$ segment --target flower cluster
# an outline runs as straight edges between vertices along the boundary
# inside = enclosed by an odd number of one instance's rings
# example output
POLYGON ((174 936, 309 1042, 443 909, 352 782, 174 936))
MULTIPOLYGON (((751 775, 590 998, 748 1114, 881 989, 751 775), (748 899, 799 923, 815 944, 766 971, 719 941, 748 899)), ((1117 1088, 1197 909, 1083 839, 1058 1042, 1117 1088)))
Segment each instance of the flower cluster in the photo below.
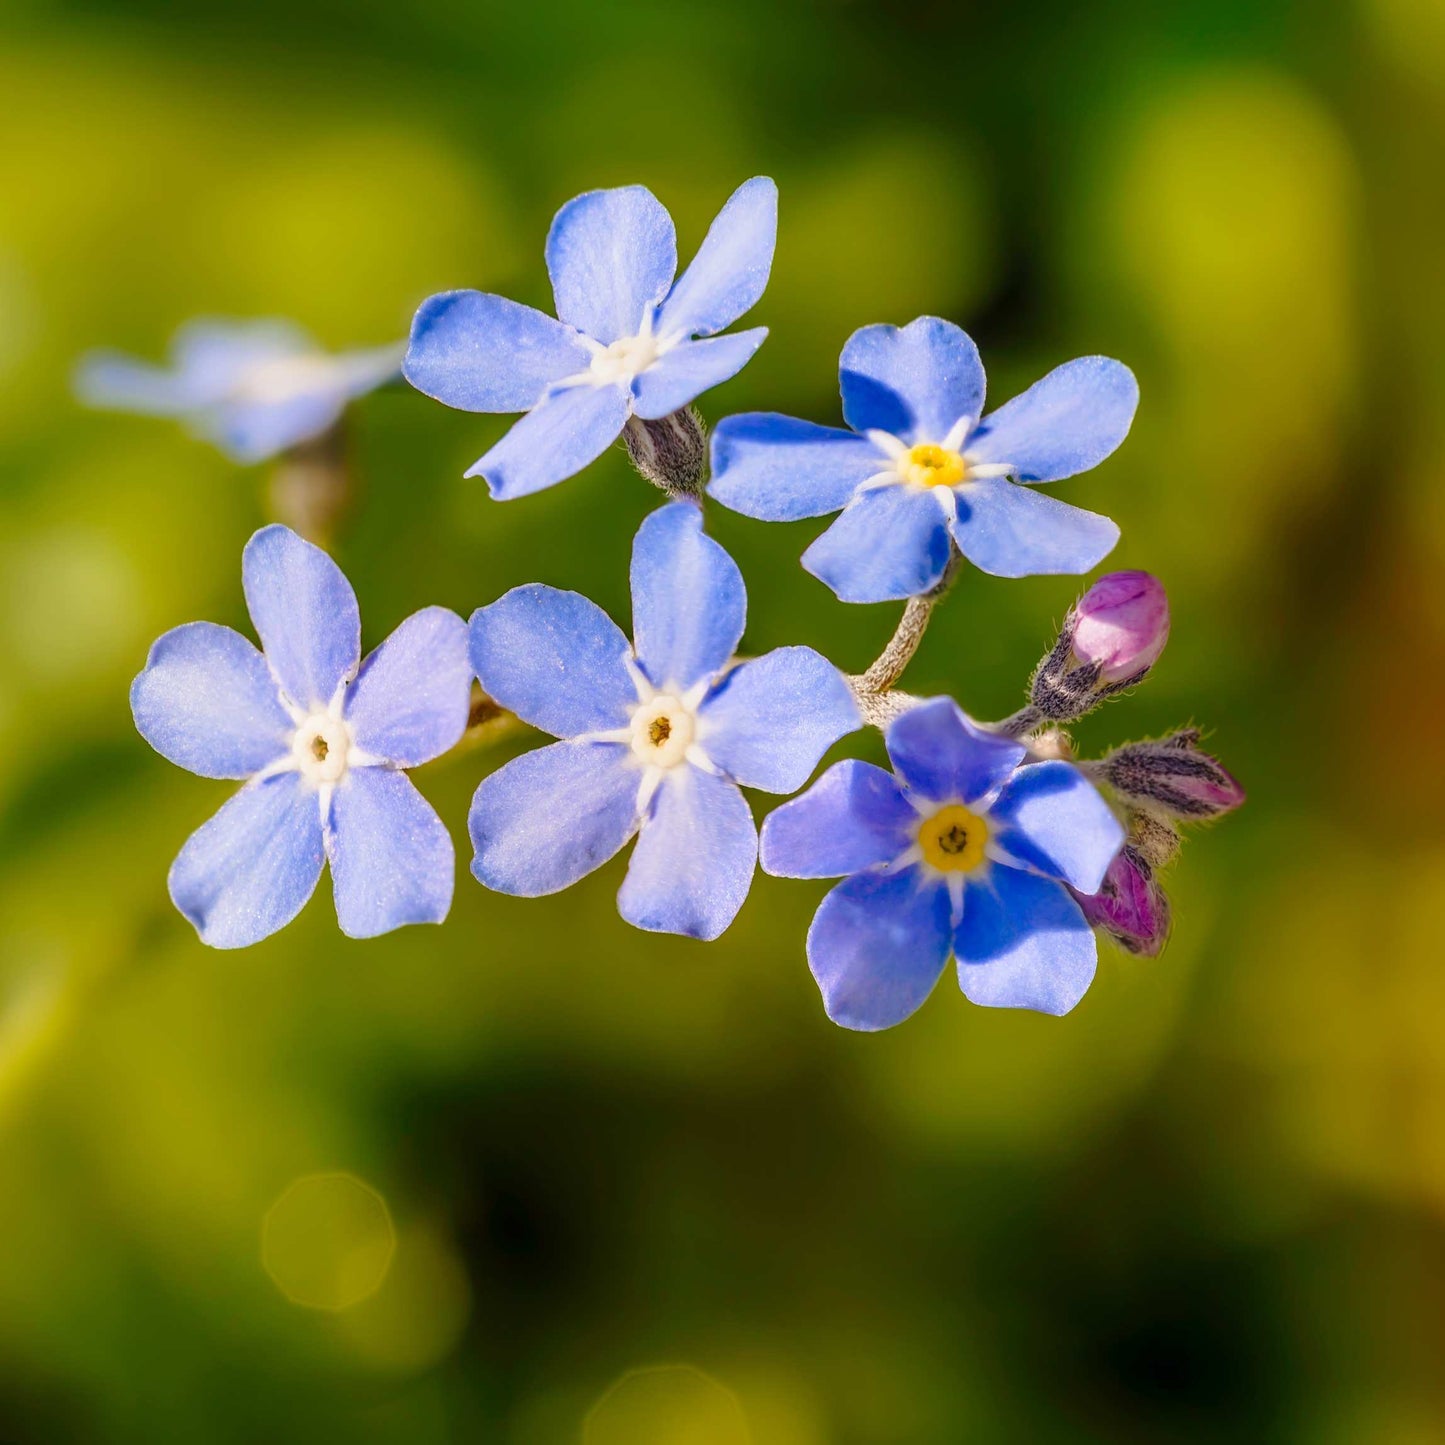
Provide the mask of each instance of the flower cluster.
POLYGON ((776 186, 759 176, 733 193, 680 278, 672 218, 642 186, 587 192, 560 209, 545 243, 556 317, 477 290, 448 291, 421 304, 406 347, 330 358, 286 325, 195 323, 181 332, 170 373, 112 356, 93 356, 80 370, 80 394, 95 403, 176 416, 242 461, 285 455, 334 427, 347 403, 400 370, 415 389, 460 410, 522 414, 471 469, 500 501, 535 493, 575 475, 621 438, 637 468, 669 498, 641 524, 631 547, 632 640, 588 598, 539 584, 517 587, 462 619, 438 606, 416 613, 363 661, 357 600, 334 561, 285 525, 262 528, 243 551, 243 589, 262 650, 227 628, 194 622, 161 637, 131 691, 136 727, 161 754, 200 775, 244 781, 241 790, 185 844, 170 873, 171 897, 209 945, 244 947, 279 929, 301 911, 329 860, 341 930, 359 938, 446 916, 454 887, 451 837, 404 772, 452 749, 473 718, 505 711, 553 738, 482 778, 469 811, 473 874, 486 888, 530 898, 565 890, 636 840, 617 898, 620 916, 638 928, 714 940, 738 916, 758 865, 781 878, 838 878, 807 931, 806 952, 829 1018, 853 1030, 889 1028, 921 1006, 952 956, 963 993, 976 1004, 1066 1014, 1091 985, 1099 933, 1138 954, 1162 949, 1171 915, 1158 875, 1178 851, 1181 827, 1237 807, 1244 793, 1191 730, 1077 762, 1065 726, 1143 679, 1164 651, 1170 612, 1161 584, 1139 571, 1104 576, 1075 604, 1014 717, 983 726, 947 697, 919 699, 894 688, 961 565, 1001 577, 1089 572, 1118 541, 1116 524, 1038 489, 1098 466, 1127 437, 1139 396, 1131 371, 1103 356, 1070 361, 990 413, 978 348, 957 325, 935 317, 861 328, 845 343, 840 364, 843 429, 766 412, 727 417, 709 439, 693 400, 742 369, 768 333, 726 331, 763 296, 778 227, 776 186), (740 569, 703 527, 706 498, 756 519, 789 520, 841 513, 801 559, 844 603, 907 602, 897 633, 875 664, 853 677, 807 646, 740 658, 748 602, 740 569), (798 794, 831 746, 866 724, 880 726, 893 771, 848 758, 756 825, 743 789, 798 794))

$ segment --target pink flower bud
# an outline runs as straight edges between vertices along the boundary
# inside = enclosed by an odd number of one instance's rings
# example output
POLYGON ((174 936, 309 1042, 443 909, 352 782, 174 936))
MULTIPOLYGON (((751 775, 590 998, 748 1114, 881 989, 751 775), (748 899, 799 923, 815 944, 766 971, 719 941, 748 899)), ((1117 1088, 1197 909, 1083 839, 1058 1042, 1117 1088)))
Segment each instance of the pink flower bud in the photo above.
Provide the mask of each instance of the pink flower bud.
POLYGON ((1186 728, 1165 739, 1128 744, 1114 751, 1102 763, 1103 774, 1119 794, 1137 805, 1181 819, 1207 819, 1235 809, 1245 801, 1245 789, 1218 761, 1198 748, 1198 731, 1186 728))
POLYGON ((1074 654, 1083 662, 1098 664, 1101 683, 1110 684, 1141 677, 1162 653, 1170 630, 1169 604, 1162 583, 1143 570, 1111 573, 1098 580, 1074 606, 1070 640, 1074 654))
POLYGON ((1160 953, 1168 939, 1171 923, 1171 912, 1167 897, 1154 877, 1151 867, 1132 846, 1126 846, 1111 864, 1099 892, 1092 895, 1073 893, 1090 925, 1102 931, 1129 952, 1152 957, 1160 953))

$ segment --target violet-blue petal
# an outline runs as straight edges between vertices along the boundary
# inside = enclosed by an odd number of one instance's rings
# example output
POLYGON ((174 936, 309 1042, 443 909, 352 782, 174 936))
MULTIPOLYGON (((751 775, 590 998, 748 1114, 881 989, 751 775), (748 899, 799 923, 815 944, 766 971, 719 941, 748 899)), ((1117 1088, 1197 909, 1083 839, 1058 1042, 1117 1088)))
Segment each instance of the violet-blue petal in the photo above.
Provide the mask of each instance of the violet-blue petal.
POLYGON ((563 206, 552 223, 546 243, 546 258, 559 318, 604 345, 639 332, 645 312, 664 299, 672 285, 677 263, 675 229, 668 213, 646 187, 634 185, 584 193, 563 206))
POLYGON ((469 814, 469 830, 475 853, 471 871, 485 886, 511 895, 534 897, 560 891, 596 869, 619 851, 638 826, 637 797, 641 777, 625 744, 557 742, 518 757, 484 779, 476 790, 469 814))
POLYGON ((1076 767, 1057 759, 1021 767, 1004 787, 991 809, 992 839, 1022 863, 1065 882, 1086 894, 1097 892, 1111 863, 1126 839, 1124 830, 1096 788, 1076 767))
POLYGON ((977 422, 984 402, 985 374, 976 345, 960 327, 940 318, 924 316, 901 328, 875 324, 856 331, 845 345, 839 365, 844 417, 855 431, 882 430, 909 442, 940 443, 963 417, 977 422))
POLYGON ((90 351, 77 365, 74 377, 74 389, 79 402, 90 407, 148 415, 177 416, 195 405, 196 390, 189 377, 149 364, 112 349, 90 351))
POLYGON ((284 526, 275 523, 255 533, 243 551, 243 587, 249 611, 270 667, 291 701, 305 710, 320 710, 328 704, 340 685, 355 676, 360 657, 360 619, 355 593, 335 562, 323 551, 284 526))
POLYGON ((325 842, 331 866, 335 905, 342 933, 355 938, 372 938, 407 924, 443 922, 449 910, 454 888, 455 859, 452 841, 436 812, 404 773, 385 767, 352 768, 332 796, 331 823, 325 842))
POLYGON ((983 420, 967 441, 968 457, 977 462, 1012 465, 1014 477, 1023 482, 1052 482, 1089 470, 1111 454, 1128 434, 1138 402, 1138 386, 1132 372, 1121 363, 1103 356, 1080 358, 1059 367, 983 420))
POLYGON ((660 311, 657 333, 710 336, 731 324, 755 305, 766 288, 775 249, 777 224, 777 186, 769 177, 759 176, 747 181, 735 191, 714 220, 698 253, 669 293, 660 311))
POLYGON ((624 727, 639 698, 626 662, 632 649, 622 632, 603 610, 584 596, 537 583, 515 588, 474 613, 469 626, 471 664, 488 695, 528 723, 561 738, 624 727))
POLYGON ((994 1007, 1023 1008, 1056 1015, 1067 1014, 1085 994, 1095 974, 1097 951, 1094 936, 1077 903, 1060 883, 1010 868, 994 866, 967 880, 962 915, 954 941, 960 986, 972 1003, 994 1007))
POLYGON ((317 794, 294 772, 278 774, 243 788, 189 838, 169 871, 169 890, 176 906, 196 928, 203 942, 218 948, 237 948, 252 945, 280 929, 298 914, 314 890, 325 858, 317 794))
POLYGON ((459 741, 466 728, 470 705, 471 670, 466 623, 451 610, 433 605, 405 619, 382 644, 366 657, 345 701, 345 715, 360 750, 401 767, 415 767, 445 753, 459 741))
POLYGON ((862 872, 845 880, 826 895, 814 918, 807 937, 807 956, 830 1019, 846 1028, 865 1031, 883 1030, 901 1022, 922 1006, 944 969, 950 946, 951 909, 947 887, 915 866, 893 873, 862 872))
POLYGON ((831 588, 842 601, 860 603, 900 600, 924 593, 941 579, 952 549, 946 517, 933 493, 901 485, 886 485, 861 493, 804 553, 801 565, 831 588))
POLYGON ((617 900, 621 917, 638 928, 710 940, 719 936, 734 919, 749 891, 757 854, 757 832, 748 805, 733 782, 684 765, 669 772, 662 780, 640 834, 617 900))
POLYGON ((718 502, 749 517, 771 521, 789 521, 826 514, 843 508, 860 484, 890 469, 890 463, 869 439, 848 430, 827 427, 773 413, 747 413, 726 418, 714 429, 711 445, 712 479, 707 491, 718 502))
POLYGON ((955 490, 958 510, 951 531, 963 555, 983 571, 1002 577, 1060 574, 1076 575, 1089 571, 1107 556, 1119 539, 1119 527, 1110 519, 1065 503, 1028 487, 999 478, 971 482, 955 490))
POLYGON ((200 776, 237 779, 248 777, 288 754, 293 724, 280 702, 277 685, 260 651, 233 629, 198 621, 168 631, 152 646, 144 669, 131 684, 130 701, 137 729, 150 745, 172 762, 200 776))
POLYGON ((668 351, 649 369, 636 377, 633 383, 635 415, 645 419, 659 419, 690 403, 703 392, 733 376, 745 366, 767 336, 767 328, 761 327, 738 333, 679 344, 668 351))
POLYGON ((198 413, 191 422, 194 433, 220 448, 234 461, 245 466, 264 461, 328 431, 342 414, 348 399, 338 375, 334 384, 273 399, 228 401, 214 409, 198 413))
POLYGON ((414 318, 403 371, 411 386, 451 407, 474 412, 526 411, 537 404, 554 381, 588 370, 591 354, 573 328, 535 309, 495 295, 468 289, 434 295, 422 303, 414 318))
POLYGON ((604 452, 620 435, 631 409, 630 390, 620 384, 597 386, 582 384, 555 391, 525 415, 464 475, 485 477, 491 495, 501 501, 534 493, 575 475, 604 452))
POLYGON ((1017 740, 1002 737, 974 724, 949 697, 938 697, 909 710, 889 724, 885 736, 887 750, 895 769, 909 789, 926 799, 936 802, 976 803, 1004 784, 1027 755, 1027 748, 1017 740))
POLYGON ((634 643, 638 660, 655 686, 685 688, 718 672, 733 656, 743 631, 746 614, 746 594, 741 573, 724 548, 703 533, 701 507, 689 501, 676 501, 657 509, 644 520, 634 540, 631 567, 634 643))
POLYGON ((891 773, 870 763, 849 759, 831 766, 811 789, 769 813, 761 828, 760 859, 763 870, 776 876, 796 878, 838 877, 894 861, 912 844, 920 819, 891 773))
POLYGON ((699 714, 699 742, 709 759, 737 783, 775 793, 792 793, 804 785, 824 753, 839 738, 863 725, 852 692, 837 668, 811 648, 790 645, 741 664, 729 672, 719 688, 704 701, 699 714))

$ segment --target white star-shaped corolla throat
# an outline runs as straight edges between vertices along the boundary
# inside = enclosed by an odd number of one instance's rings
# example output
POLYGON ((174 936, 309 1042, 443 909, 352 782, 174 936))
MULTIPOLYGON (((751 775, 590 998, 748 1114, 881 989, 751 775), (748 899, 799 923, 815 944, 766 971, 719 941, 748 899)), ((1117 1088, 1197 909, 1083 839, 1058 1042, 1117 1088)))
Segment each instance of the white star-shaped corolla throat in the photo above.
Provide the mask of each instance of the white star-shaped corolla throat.
POLYGON ((342 714, 346 688, 344 683, 325 708, 310 710, 298 706, 282 693, 281 702, 295 725, 287 751, 257 777, 263 778, 282 773, 297 772, 304 784, 316 792, 322 825, 329 826, 332 796, 352 768, 376 766, 384 761, 357 746, 353 730, 342 714))
POLYGON ((343 369, 334 358, 320 352, 303 352, 287 356, 273 357, 251 363, 242 369, 228 389, 227 400, 237 403, 264 404, 279 404, 304 396, 327 394, 343 383, 343 369))
POLYGON ((891 433, 872 428, 865 433, 887 462, 887 466, 858 486, 855 496, 884 486, 905 486, 914 490, 931 492, 950 521, 956 514, 955 489, 975 481, 1005 476, 1015 470, 1012 463, 985 463, 974 460, 966 449, 966 442, 976 423, 976 418, 966 416, 959 419, 941 440, 910 443, 891 433))
POLYGON ((558 389, 587 385, 599 387, 614 385, 629 386, 636 377, 651 369, 685 337, 683 333, 659 336, 654 332, 654 310, 650 307, 643 316, 637 333, 605 345, 585 335, 578 337, 591 354, 588 370, 568 376, 555 384, 558 389))

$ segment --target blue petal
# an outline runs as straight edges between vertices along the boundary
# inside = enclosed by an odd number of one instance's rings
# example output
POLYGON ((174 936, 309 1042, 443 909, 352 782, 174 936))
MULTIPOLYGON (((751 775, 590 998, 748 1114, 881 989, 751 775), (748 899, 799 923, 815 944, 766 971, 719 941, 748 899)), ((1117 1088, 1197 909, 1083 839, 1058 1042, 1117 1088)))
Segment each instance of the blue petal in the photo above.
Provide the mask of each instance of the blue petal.
POLYGON ((170 870, 169 887, 174 904, 198 930, 203 943, 220 948, 244 947, 264 939, 294 919, 313 892, 323 864, 323 838, 317 794, 293 772, 279 774, 244 788, 188 839, 170 870))
POLYGON ((684 689, 718 672, 731 658, 742 635, 746 614, 746 594, 740 570, 721 546, 703 533, 701 508, 689 501, 675 501, 655 511, 644 520, 634 540, 631 573, 635 649, 639 661, 656 687, 684 689))
POLYGON ((1138 385, 1131 371, 1120 362, 1097 356, 1078 359, 1059 367, 986 418, 967 441, 968 456, 973 461, 1012 465, 1014 477, 1023 482, 1049 482, 1072 476, 1096 466, 1122 443, 1130 428, 1138 400, 1138 385))
POLYGON ((777 186, 769 177, 754 177, 738 188, 717 215, 698 253, 663 303, 657 327, 659 334, 713 335, 743 315, 757 303, 767 285, 775 247, 777 223, 777 186))
POLYGON ((282 525, 271 525, 255 533, 243 551, 243 586, 248 608, 270 667, 293 704, 313 712, 325 708, 343 682, 355 677, 360 655, 360 618, 354 591, 333 560, 325 553, 282 525))
POLYGON ((585 383, 550 394, 536 408, 520 418, 493 448, 466 472, 467 477, 483 475, 492 496, 503 501, 542 490, 576 474, 605 451, 619 436, 630 412, 631 396, 623 385, 593 386, 585 383))
POLYGON ((77 366, 73 384, 78 400, 90 407, 149 415, 176 416, 196 405, 194 389, 188 378, 110 350, 98 350, 86 354, 77 366))
POLYGON ((1003 789, 990 811, 990 822, 996 826, 991 839, 1020 861, 1089 895, 1098 891, 1111 862, 1125 841, 1124 830, 1099 793, 1078 769, 1062 761, 1050 760, 1020 768, 1003 789))
POLYGON ((990 479, 966 484, 955 491, 958 503, 952 532, 962 554, 982 570, 996 576, 1015 577, 1050 574, 1080 575, 1092 569, 1112 550, 1119 537, 1119 528, 1109 519, 1062 502, 1053 497, 1002 479, 990 479))
POLYGON ((721 504, 750 517, 772 521, 788 521, 831 513, 845 507, 858 485, 890 469, 888 461, 867 437, 771 413, 750 413, 725 418, 714 431, 711 445, 712 477, 708 493, 721 504))
POLYGON ((738 783, 776 793, 791 793, 804 785, 829 745, 862 725, 853 694, 838 669, 810 647, 794 646, 779 649, 735 667, 700 708, 698 742, 710 760, 738 783))
POLYGON ((960 986, 971 1002, 986 1006, 1030 1009, 1056 1015, 1067 1014, 1086 992, 1094 976, 1097 955, 1094 936, 1079 907, 1061 884, 1007 867, 993 867, 966 883, 962 919, 954 936, 960 986))
POLYGON ((511 895, 533 897, 560 891, 591 872, 618 852, 638 826, 637 797, 641 776, 626 745, 559 742, 518 757, 482 781, 475 794, 469 816, 469 830, 475 853, 471 871, 485 886, 511 895))
POLYGON ((617 900, 622 918, 642 930, 680 934, 704 940, 716 939, 732 922, 749 892, 757 854, 757 834, 748 805, 733 782, 684 765, 667 774, 658 790, 650 816, 644 822, 617 900))
POLYGON ((326 433, 341 416, 348 398, 342 388, 338 385, 272 400, 229 402, 193 417, 193 433, 217 446, 238 464, 247 465, 263 461, 326 433))
POLYGON ((860 603, 899 600, 926 592, 940 580, 950 557, 951 547, 947 518, 933 493, 901 485, 886 485, 861 493, 804 553, 801 565, 831 588, 842 601, 860 603))
POLYGON ((170 350, 176 372, 185 378, 195 398, 192 405, 204 405, 216 401, 233 388, 240 376, 256 367, 296 357, 320 355, 313 338, 293 323, 279 318, 242 321, 198 317, 179 327, 170 350))
POLYGON ((892 874, 859 873, 830 890, 816 913, 807 937, 807 955, 829 1018, 847 1028, 874 1032, 898 1024, 917 1010, 932 991, 946 963, 950 942, 951 909, 947 887, 915 866, 892 874))
POLYGON ((639 697, 625 662, 632 650, 622 632, 600 607, 581 595, 539 584, 518 587, 473 614, 470 625, 471 664, 488 695, 528 723, 561 738, 624 727, 639 697))
POLYGON ((886 732, 886 744, 893 767, 912 791, 931 801, 973 804, 1006 783, 1028 753, 1023 743, 994 734, 972 723, 952 700, 943 696, 908 710, 890 724, 886 732))
POLYGON ((352 768, 333 794, 326 846, 332 869, 335 905, 342 933, 355 938, 371 938, 407 924, 443 922, 449 910, 454 888, 455 857, 452 841, 436 812, 404 774, 386 767, 352 768))
POLYGON ((688 404, 703 392, 735 375, 751 358, 767 335, 767 328, 756 328, 745 332, 693 342, 683 342, 665 353, 653 367, 637 376, 633 384, 636 415, 645 419, 661 418, 688 404))
POLYGON ((894 861, 912 844, 920 818, 890 773, 871 764, 851 759, 834 764, 809 791, 774 810, 765 820, 761 832, 761 863, 764 871, 777 876, 797 878, 837 877, 894 861))
POLYGON ((414 319, 402 373, 414 388, 454 408, 478 412, 526 411, 537 404, 553 382, 588 369, 590 354, 573 329, 539 311, 495 295, 468 289, 434 295, 423 302, 414 319))
POLYGON ((176 764, 204 777, 246 778, 287 754, 294 725, 281 704, 276 683, 262 656, 250 642, 231 629, 204 621, 177 627, 160 638, 151 648, 145 668, 132 683, 130 699, 137 728, 154 749, 176 764))
POLYGON ((984 402, 985 375, 976 345, 958 326, 936 317, 921 317, 901 329, 887 325, 872 325, 855 332, 844 347, 840 364, 844 419, 857 431, 881 429, 908 442, 941 442, 962 418, 977 422, 984 402))
POLYGON ((442 607, 429 607, 410 616, 365 660, 344 704, 344 714, 362 751, 401 767, 414 767, 442 755, 457 743, 465 731, 470 707, 471 668, 468 656, 466 624, 454 613, 442 607))
POLYGON ((546 242, 546 258, 559 318, 604 345, 639 333, 644 315, 667 295, 676 270, 676 240, 673 224, 666 210, 645 187, 637 185, 586 193, 565 204, 555 217, 546 242))

